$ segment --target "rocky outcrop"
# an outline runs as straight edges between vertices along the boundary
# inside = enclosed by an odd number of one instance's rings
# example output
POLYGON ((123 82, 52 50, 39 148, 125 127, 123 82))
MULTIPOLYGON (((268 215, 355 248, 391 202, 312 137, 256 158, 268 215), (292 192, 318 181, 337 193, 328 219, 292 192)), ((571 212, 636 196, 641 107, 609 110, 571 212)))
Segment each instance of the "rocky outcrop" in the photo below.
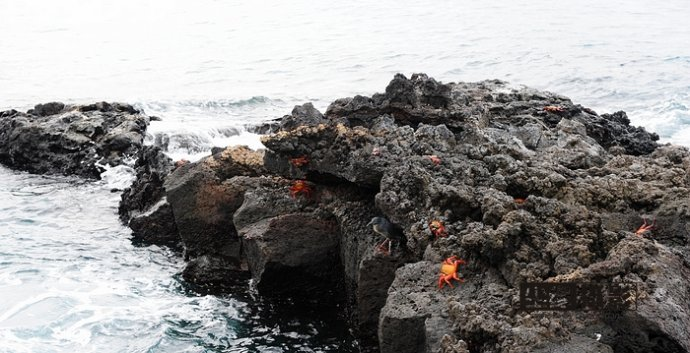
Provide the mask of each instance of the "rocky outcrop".
POLYGON ((555 280, 580 281, 599 281, 613 279, 638 284, 636 303, 636 310, 625 312, 623 317, 615 318, 601 318, 609 328, 602 339, 611 342, 615 351, 680 352, 690 351, 690 332, 686 329, 690 323, 690 319, 687 314, 687 309, 690 302, 690 284, 687 280, 690 276, 690 268, 682 255, 678 253, 679 249, 652 242, 638 237, 626 237, 612 248, 605 260, 561 276, 557 276, 555 280))
POLYGON ((315 109, 312 103, 306 103, 301 106, 296 106, 290 115, 287 115, 282 118, 280 123, 279 128, 286 131, 293 130, 301 126, 316 126, 327 122, 322 113, 315 109))
POLYGON ((240 242, 233 220, 233 214, 242 205, 246 190, 261 185, 262 181, 252 179, 235 182, 234 177, 249 176, 254 177, 262 175, 261 152, 254 152, 246 148, 217 149, 214 154, 198 162, 182 164, 167 178, 164 184, 166 198, 171 207, 180 239, 184 246, 185 256, 189 263, 183 274, 184 278, 193 283, 204 285, 222 286, 225 282, 232 281, 242 269, 242 262, 240 254, 240 242))
POLYGON ((98 180, 106 165, 115 166, 123 163, 126 158, 134 156, 142 147, 145 131, 149 121, 148 117, 128 104, 102 102, 89 105, 67 105, 57 102, 38 105, 24 114, 13 110, 0 112, 0 163, 13 168, 40 174, 54 174, 75 175, 98 180))
POLYGON ((180 244, 177 227, 171 208, 166 199, 163 187, 163 182, 173 169, 172 160, 164 154, 160 148, 153 146, 144 146, 137 155, 137 160, 134 166, 136 173, 136 178, 132 185, 124 190, 121 196, 121 200, 118 210, 121 220, 132 229, 134 241, 144 244, 153 244, 164 245, 174 248, 179 248, 180 244))
POLYGON ((631 125, 624 112, 600 115, 561 96, 524 88, 512 89, 500 81, 443 84, 419 73, 409 79, 397 74, 384 93, 336 100, 323 115, 310 105, 299 106, 282 120, 279 131, 263 138, 266 153, 235 149, 220 150, 202 161, 181 166, 166 178, 163 188, 189 262, 184 278, 197 283, 223 283, 248 270, 261 294, 322 295, 331 288, 343 288, 351 326, 367 348, 377 347, 384 352, 690 352, 688 280, 690 276, 690 248, 688 244, 690 151, 682 147, 657 144, 658 136, 631 125), (519 311, 519 287, 521 283, 573 281, 628 282, 638 285, 637 310, 617 314, 615 320, 603 312, 519 311), (374 216, 384 216, 403 230, 406 240, 388 256, 374 247, 381 240, 366 224, 374 216), (467 261, 459 270, 465 282, 453 288, 436 288, 441 260, 454 255, 467 261), (635 234, 644 219, 656 219, 656 228, 635 234), (430 223, 443 224, 444 232, 432 233, 430 223))
MULTIPOLYGON (((335 101, 325 114, 330 123, 287 130, 265 138, 267 167, 287 177, 357 184, 375 195, 375 207, 404 230, 408 240, 406 247, 420 262, 402 267, 396 275, 380 317, 378 332, 381 351, 436 351, 447 334, 446 342, 464 342, 470 352, 522 352, 559 347, 568 350, 606 351, 623 347, 631 351, 654 351, 653 344, 632 343, 624 328, 611 326, 604 321, 571 313, 519 314, 511 307, 517 300, 516 288, 524 281, 547 281, 605 261, 614 245, 632 235, 644 216, 670 214, 676 219, 685 213, 676 211, 687 190, 687 151, 670 146, 657 150, 657 136, 630 125, 624 113, 601 116, 558 95, 530 90, 508 90, 501 81, 443 85, 420 74, 409 80, 397 75, 384 94, 335 101), (433 287, 440 260, 449 255, 463 256, 470 263, 464 271, 468 281, 455 290, 439 291, 433 287), (429 223, 433 220, 442 220, 450 236, 436 240, 430 233, 429 223), (609 333, 596 342, 593 332, 584 332, 584 322, 609 333), (290 159, 306 155, 310 163, 295 169, 290 159), (663 163, 668 169, 658 178, 663 163), (632 164, 639 173, 630 176, 632 164)), ((670 328, 668 324, 648 325, 636 334, 653 338, 672 351, 688 350, 675 343, 688 341, 679 331, 683 324, 670 328)), ((655 229, 656 238, 639 241, 672 245, 682 260, 687 255, 687 240, 683 226, 669 219, 675 230, 655 229), (675 246, 665 238, 675 238, 675 246)), ((683 302, 682 290, 674 290, 673 302, 683 302)), ((687 320, 687 303, 682 311, 687 320)))
POLYGON ((336 250, 340 234, 335 220, 321 217, 310 213, 293 213, 262 220, 240 230, 244 254, 248 262, 248 267, 260 291, 269 292, 275 295, 285 294, 294 295, 309 295, 315 293, 315 289, 338 283, 341 277, 336 250))

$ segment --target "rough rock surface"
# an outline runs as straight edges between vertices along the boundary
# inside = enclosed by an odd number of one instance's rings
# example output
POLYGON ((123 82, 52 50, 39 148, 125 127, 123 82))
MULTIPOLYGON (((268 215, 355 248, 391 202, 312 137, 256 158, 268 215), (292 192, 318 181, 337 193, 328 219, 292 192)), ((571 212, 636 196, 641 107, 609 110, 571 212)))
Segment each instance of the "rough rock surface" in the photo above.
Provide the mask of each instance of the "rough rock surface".
POLYGON ((337 283, 337 279, 341 277, 338 264, 337 245, 340 234, 335 219, 322 218, 310 213, 293 213, 262 220, 240 230, 244 254, 248 262, 248 267, 260 291, 271 292, 274 296, 286 293, 295 295, 297 290, 305 296, 313 292, 313 287, 319 288, 326 284, 337 283))
MULTIPOLYGON (((524 281, 545 281, 604 261, 615 244, 633 235, 645 215, 669 216, 663 223, 675 229, 663 230, 661 225, 652 233, 658 243, 678 244, 676 267, 687 266, 687 235, 683 222, 677 221, 687 188, 687 150, 667 145, 657 150, 657 136, 630 125, 623 112, 601 116, 558 95, 526 89, 512 91, 497 81, 443 85, 420 74, 409 80, 397 75, 384 94, 335 101, 325 114, 331 123, 283 131, 265 138, 267 167, 287 177, 350 182, 374 191, 376 208, 405 230, 408 240, 407 247, 423 264, 399 270, 380 317, 379 342, 381 351, 436 351, 445 333, 451 342, 462 340, 470 352, 527 352, 556 346, 566 350, 606 351, 611 350, 645 351, 686 350, 688 338, 681 332, 684 325, 646 324, 635 334, 650 336, 662 346, 632 342, 630 332, 585 315, 541 313, 531 316, 515 312, 511 307, 517 300, 516 288, 524 281), (444 256, 459 255, 468 259, 468 282, 457 289, 438 292, 429 278, 444 256), (427 224, 436 218, 444 222, 450 237, 434 240, 427 224), (605 334, 598 342, 584 329, 598 323, 605 334), (305 155, 310 162, 302 168, 294 168, 289 159, 305 155), (420 279, 427 279, 423 286, 413 284, 420 279)), ((683 308, 683 322, 688 319, 688 306, 681 288, 673 288, 672 302, 683 308)))
POLYGON ((252 164, 232 152, 180 167, 165 180, 165 193, 192 269, 203 268, 204 276, 185 276, 194 281, 223 281, 247 268, 262 293, 270 293, 290 267, 315 282, 339 272, 348 305, 348 317, 366 350, 377 346, 383 352, 690 352, 690 286, 690 248, 688 242, 690 214, 690 152, 684 147, 657 144, 658 136, 631 125, 624 112, 600 115, 561 96, 525 88, 513 89, 499 81, 443 84, 419 73, 409 78, 397 74, 384 93, 336 100, 323 115, 308 105, 298 107, 282 121, 279 132, 262 138, 267 152, 245 152, 264 160, 252 164), (518 311, 520 283, 577 281, 630 282, 638 285, 637 310, 620 313, 537 311, 518 311), (388 256, 374 249, 380 238, 365 224, 374 216, 384 216, 402 229, 407 240, 388 256), (437 284, 441 260, 454 254, 468 262, 459 269, 466 282, 439 290, 437 284), (447 236, 435 236, 428 225, 433 221, 443 222, 447 236), (656 227, 639 235, 635 232, 645 219, 656 219, 656 227))
POLYGON ((240 254, 240 242, 233 220, 233 214, 242 205, 248 185, 256 187, 260 184, 260 180, 249 180, 246 184, 241 182, 233 182, 232 177, 249 176, 255 177, 262 174, 261 158, 263 153, 252 151, 245 147, 216 150, 214 154, 198 162, 184 164, 175 169, 165 181, 164 186, 166 198, 171 207, 177 229, 185 251, 185 257, 190 261, 183 274, 184 279, 197 284, 208 285, 220 285, 236 276, 236 272, 243 270, 240 254))
POLYGON ((306 125, 315 126, 327 122, 322 113, 313 107, 312 103, 306 103, 301 106, 296 106, 290 115, 287 115, 281 119, 280 125, 280 129, 285 130, 293 130, 301 126, 308 126, 306 125))
POLYGON ((133 184, 123 191, 118 211, 122 222, 129 225, 132 229, 135 241, 145 244, 151 244, 166 245, 172 248, 178 248, 180 244, 178 232, 172 210, 165 197, 163 186, 164 180, 173 169, 172 160, 163 153, 157 146, 144 146, 138 154, 135 166, 136 178, 133 184))
POLYGON ((0 112, 0 163, 13 168, 41 174, 55 174, 76 175, 99 180, 104 165, 120 165, 125 158, 135 155, 142 146, 146 128, 149 122, 148 117, 127 104, 102 102, 90 105, 72 106, 57 102, 37 105, 26 113, 11 110, 0 112))

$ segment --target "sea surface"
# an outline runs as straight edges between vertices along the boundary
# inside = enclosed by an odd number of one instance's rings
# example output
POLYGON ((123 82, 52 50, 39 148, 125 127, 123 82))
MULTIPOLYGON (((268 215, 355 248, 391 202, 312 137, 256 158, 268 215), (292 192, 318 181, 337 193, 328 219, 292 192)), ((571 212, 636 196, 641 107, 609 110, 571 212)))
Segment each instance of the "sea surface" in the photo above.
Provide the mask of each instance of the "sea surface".
MULTIPOLYGON (((214 146, 241 144, 262 148, 257 136, 244 127, 288 114, 294 105, 310 101, 322 111, 336 98, 382 91, 395 73, 424 72, 442 82, 498 79, 560 93, 601 113, 625 110, 633 122, 659 134, 663 141, 690 146, 690 1, 571 0, 489 1, 339 1, 85 0, 0 0, 0 110, 29 108, 43 102, 89 103, 102 100, 128 102, 163 120, 151 123, 147 143, 165 145, 173 158, 199 159, 214 146)), ((179 279, 183 261, 165 248, 133 246, 130 231, 119 223, 116 212, 119 196, 110 189, 125 187, 132 179, 132 169, 125 166, 108 170, 102 181, 89 182, 67 177, 29 175, 0 167, 0 352, 323 352, 356 351, 356 346, 340 319, 317 312, 301 313, 290 310, 290 303, 266 303, 247 285, 231 295, 208 295, 188 287, 179 279)))

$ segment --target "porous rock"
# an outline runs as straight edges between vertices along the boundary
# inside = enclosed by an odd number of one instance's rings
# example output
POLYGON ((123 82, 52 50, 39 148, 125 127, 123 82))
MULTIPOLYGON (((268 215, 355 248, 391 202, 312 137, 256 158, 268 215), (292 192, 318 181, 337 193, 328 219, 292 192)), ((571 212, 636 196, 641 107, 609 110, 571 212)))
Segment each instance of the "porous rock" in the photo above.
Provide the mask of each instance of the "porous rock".
MULTIPOLYGON (((443 84, 418 74, 409 80, 398 74, 383 94, 337 100, 326 110, 327 123, 300 127, 265 137, 267 168, 286 176, 353 183, 373 190, 376 207, 389 219, 403 228, 408 238, 406 248, 428 268, 440 257, 428 258, 426 254, 462 254, 475 264, 467 269, 481 283, 460 285, 495 299, 487 301, 474 294, 452 296, 443 300, 431 299, 426 289, 404 282, 432 276, 431 272, 399 270, 380 316, 379 341, 381 351, 435 350, 444 335, 453 342, 464 342, 470 351, 525 352, 559 346, 566 350, 607 351, 620 345, 610 340, 595 341, 583 327, 601 327, 602 332, 621 332, 626 329, 610 326, 601 319, 571 314, 544 314, 536 321, 512 310, 517 286, 523 281, 543 281, 603 262, 615 246, 642 223, 642 217, 650 213, 666 219, 653 233, 682 259, 687 257, 687 238, 683 236, 685 222, 672 219, 686 215, 688 152, 656 145, 657 136, 631 125, 622 113, 601 116, 559 95, 527 89, 510 89, 502 82, 443 84), (440 219, 450 236, 440 239, 429 232, 429 222, 440 219), (305 156, 310 164, 296 168, 290 164, 290 158, 305 156), (448 314, 449 324, 442 324, 429 307, 448 314), (418 297, 422 304, 409 305, 418 297), (492 273, 485 279, 480 273, 492 273)), ((670 347, 686 338, 678 333, 681 325, 659 330, 643 324, 643 331, 670 347)), ((669 292, 675 303, 684 301, 678 290, 669 292)), ((651 348, 629 344, 633 352, 651 348)), ((677 273, 687 260, 674 262, 677 273)))
POLYGON ((141 149, 149 118, 128 104, 102 102, 90 105, 67 105, 57 102, 37 105, 25 114, 14 110, 0 112, 0 162, 8 167, 40 174, 54 174, 73 175, 100 180, 100 174, 105 170, 104 166, 113 166, 123 164, 128 157, 132 157, 141 149))
POLYGON ((688 352, 688 294, 690 195, 690 153, 683 147, 657 144, 658 136, 631 125, 624 113, 599 114, 554 93, 511 87, 497 80, 474 83, 442 83, 417 73, 409 79, 397 74, 383 93, 335 100, 323 116, 307 105, 295 109, 279 132, 262 138, 268 150, 250 172, 231 160, 208 160, 178 168, 166 182, 166 195, 191 260, 212 265, 220 253, 237 255, 237 247, 219 252, 226 244, 237 244, 236 228, 246 237, 245 260, 261 287, 280 281, 281 270, 293 264, 313 275, 327 256, 339 256, 351 324, 366 345, 384 351, 500 352, 507 353, 562 351, 605 352, 688 352), (571 280, 614 282, 624 280, 641 287, 637 310, 611 321, 605 313, 579 312, 527 312, 516 310, 520 283, 571 280), (402 229, 406 239, 390 257, 373 249, 381 239, 365 224, 374 216, 384 216, 402 229), (435 288, 441 261, 452 254, 467 260, 461 270, 466 282, 453 288, 435 288), (304 179, 313 192, 289 196, 294 179, 304 179), (444 225, 445 234, 433 234, 430 223, 436 221, 444 225), (655 228, 634 234, 641 224, 655 220, 655 228), (295 236, 298 220, 309 226, 310 231, 295 236))

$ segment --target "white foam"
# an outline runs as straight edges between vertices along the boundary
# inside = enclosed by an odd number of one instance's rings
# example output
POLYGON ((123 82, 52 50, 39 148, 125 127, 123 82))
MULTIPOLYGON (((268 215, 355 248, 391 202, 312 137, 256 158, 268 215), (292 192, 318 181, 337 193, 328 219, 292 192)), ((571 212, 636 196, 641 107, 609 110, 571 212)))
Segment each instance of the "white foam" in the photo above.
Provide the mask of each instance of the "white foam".
POLYGON ((105 165, 100 165, 106 170, 101 173, 101 179, 103 183, 105 183, 106 188, 113 189, 123 189, 129 187, 136 178, 136 174, 135 171, 131 165, 134 162, 130 161, 129 163, 112 167, 105 165))
POLYGON ((243 145, 255 150, 266 148, 260 141, 261 135, 249 132, 243 126, 233 125, 227 125, 223 127, 197 126, 181 126, 177 123, 169 125, 161 122, 152 122, 151 127, 147 136, 146 143, 152 145, 156 145, 162 148, 168 156, 175 160, 185 159, 191 161, 196 161, 210 154, 212 147, 223 147, 243 145))

